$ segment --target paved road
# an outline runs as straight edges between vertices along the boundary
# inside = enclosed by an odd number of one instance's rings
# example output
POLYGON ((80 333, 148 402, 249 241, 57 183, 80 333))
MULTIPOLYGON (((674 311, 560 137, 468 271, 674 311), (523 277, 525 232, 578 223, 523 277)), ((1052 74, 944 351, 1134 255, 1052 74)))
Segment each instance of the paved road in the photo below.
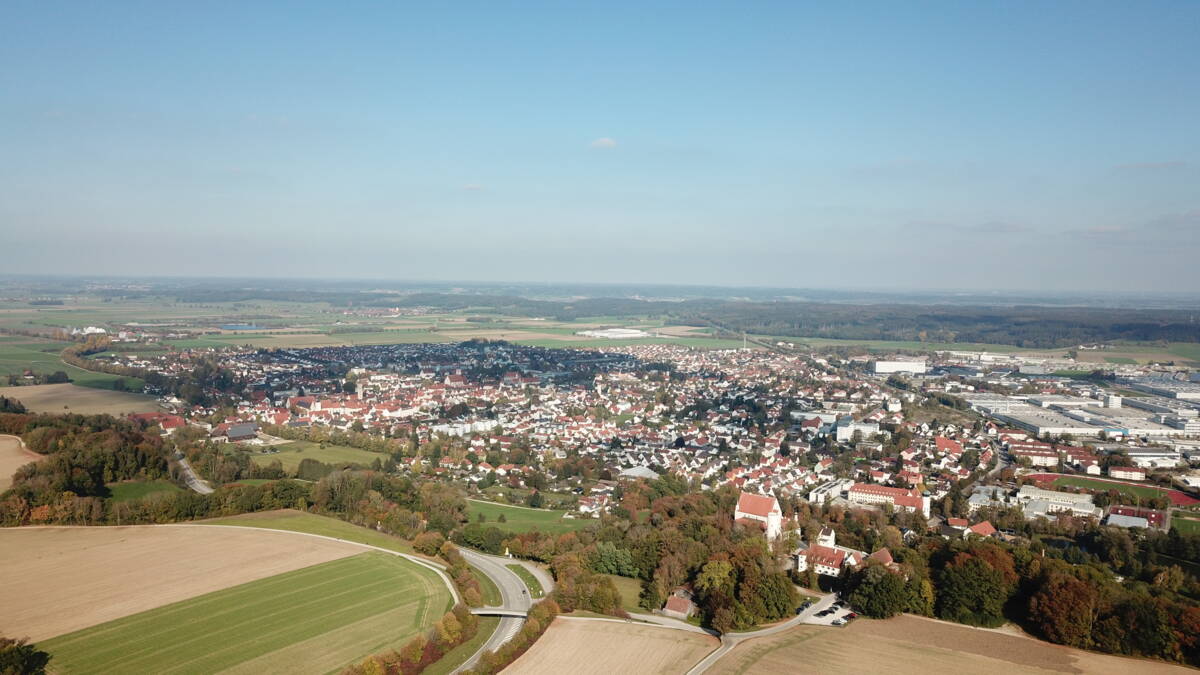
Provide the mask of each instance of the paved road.
POLYGON ((177 454, 176 458, 182 470, 184 479, 188 487, 194 491, 201 494, 209 494, 215 490, 199 477, 192 468, 187 460, 181 454, 177 454))
MULTIPOLYGON (((486 555, 460 546, 460 551, 468 563, 489 577, 497 586, 501 595, 501 608, 527 611, 532 604, 527 588, 520 578, 505 566, 516 561, 497 556, 486 555)), ((524 624, 524 619, 513 617, 501 617, 498 627, 486 643, 469 659, 454 672, 458 673, 474 666, 483 653, 496 650, 502 645, 512 639, 524 624)))
POLYGON ((766 628, 755 631, 736 633, 727 633, 721 636, 721 646, 710 654, 688 671, 686 675, 698 675, 706 671, 722 657, 744 640, 771 635, 788 630, 796 626, 810 621, 814 614, 832 605, 836 600, 834 593, 822 597, 799 614, 785 622, 766 628))

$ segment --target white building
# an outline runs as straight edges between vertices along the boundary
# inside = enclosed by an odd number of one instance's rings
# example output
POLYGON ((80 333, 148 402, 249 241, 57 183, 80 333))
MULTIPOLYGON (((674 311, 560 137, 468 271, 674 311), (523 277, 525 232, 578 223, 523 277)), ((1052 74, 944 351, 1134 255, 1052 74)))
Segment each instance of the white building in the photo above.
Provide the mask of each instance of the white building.
POLYGON ((742 492, 735 510, 734 519, 738 521, 758 523, 763 527, 768 540, 774 540, 782 534, 782 512, 776 497, 742 492))
POLYGON ((878 374, 904 373, 923 374, 927 371, 927 365, 925 359, 919 360, 904 360, 874 361, 872 364, 873 373, 878 374))

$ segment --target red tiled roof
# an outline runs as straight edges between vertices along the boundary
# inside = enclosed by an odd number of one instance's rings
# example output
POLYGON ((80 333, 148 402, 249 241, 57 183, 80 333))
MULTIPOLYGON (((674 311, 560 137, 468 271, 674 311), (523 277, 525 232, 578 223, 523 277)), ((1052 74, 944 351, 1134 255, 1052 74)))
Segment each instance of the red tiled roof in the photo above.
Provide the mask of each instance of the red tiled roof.
POLYGON ((740 495, 737 507, 738 512, 750 514, 765 518, 774 510, 778 509, 778 505, 776 499, 772 497, 744 492, 740 495))

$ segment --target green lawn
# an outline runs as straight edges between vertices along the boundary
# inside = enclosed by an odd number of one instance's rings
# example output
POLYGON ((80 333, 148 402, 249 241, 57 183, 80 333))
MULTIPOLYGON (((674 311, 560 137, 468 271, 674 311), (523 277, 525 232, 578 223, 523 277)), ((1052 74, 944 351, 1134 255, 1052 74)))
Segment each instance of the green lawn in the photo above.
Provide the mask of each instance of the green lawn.
POLYGON ((638 604, 641 591, 641 581, 637 579, 615 575, 603 575, 612 580, 622 598, 622 608, 631 613, 646 613, 645 609, 641 608, 638 604))
POLYGON ((334 537, 409 554, 416 554, 409 542, 400 538, 355 525, 336 519, 289 509, 239 515, 230 517, 199 521, 198 524, 231 525, 293 531, 334 537))
POLYGON ((1172 520, 1172 529, 1175 529, 1184 534, 1200 534, 1200 519, 1182 518, 1173 515, 1172 520))
POLYGON ((396 556, 378 552, 366 553, 274 576, 154 609, 39 643, 51 655, 54 670, 61 673, 144 672, 327 673, 377 652, 397 647, 437 619, 452 606, 450 594, 435 573, 396 556))
POLYGON ((1139 497, 1144 498, 1160 496, 1164 494, 1162 490, 1153 487, 1122 484, 1071 476, 1072 477, 1059 477, 1052 482, 1054 486, 1066 486, 1103 491, 1115 490, 1130 497, 1139 497))
POLYGON ((106 484, 111 493, 111 499, 116 502, 122 502, 139 500, 155 494, 183 492, 183 489, 168 481, 162 480, 154 481, 130 481, 106 484))
POLYGON ((476 522, 478 515, 482 513, 486 518, 486 523, 511 532, 527 532, 535 529, 543 532, 556 534, 579 530, 596 521, 589 519, 563 519, 564 512, 510 506, 472 500, 468 500, 468 514, 471 522, 476 522), (505 515, 506 522, 499 522, 500 515, 505 515))
POLYGON ((1136 365, 1137 361, 1131 358, 1125 357, 1105 357, 1105 361, 1110 364, 1127 365, 1136 365))
POLYGON ((295 441, 271 447, 280 452, 263 454, 257 446, 247 446, 253 461, 260 465, 268 465, 276 460, 280 461, 285 471, 294 473, 303 459, 308 458, 329 464, 358 464, 369 467, 376 459, 383 461, 387 459, 386 455, 346 446, 328 444, 323 448, 317 443, 306 441, 295 441))
POLYGON ((543 588, 537 578, 522 565, 518 564, 509 564, 505 566, 515 573, 523 582, 528 587, 531 598, 540 598, 544 596, 543 588))

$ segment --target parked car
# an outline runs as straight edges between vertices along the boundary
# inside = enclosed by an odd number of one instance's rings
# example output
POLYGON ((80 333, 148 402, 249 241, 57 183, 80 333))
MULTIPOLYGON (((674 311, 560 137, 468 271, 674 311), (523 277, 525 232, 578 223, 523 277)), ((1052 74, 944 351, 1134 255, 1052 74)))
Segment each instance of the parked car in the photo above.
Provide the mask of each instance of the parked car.
POLYGON ((836 626, 843 626, 847 624, 846 620, 842 619, 836 619, 831 622, 831 625, 836 626))

